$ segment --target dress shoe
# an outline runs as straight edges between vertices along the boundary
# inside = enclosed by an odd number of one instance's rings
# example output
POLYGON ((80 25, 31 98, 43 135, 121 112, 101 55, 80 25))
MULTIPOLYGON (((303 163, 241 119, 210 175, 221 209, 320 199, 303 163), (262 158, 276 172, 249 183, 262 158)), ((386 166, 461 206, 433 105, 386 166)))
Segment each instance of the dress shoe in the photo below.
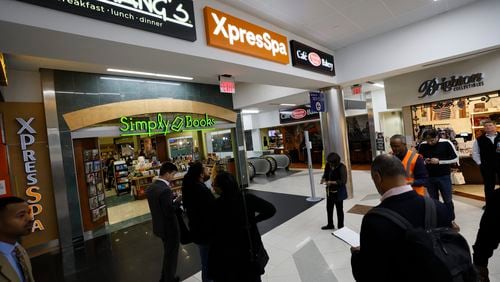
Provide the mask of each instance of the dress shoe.
POLYGON ((490 282, 489 277, 489 272, 487 267, 475 265, 475 267, 479 275, 479 279, 478 282, 490 282))
POLYGON ((457 232, 460 232, 460 227, 454 222, 456 221, 452 221, 452 226, 451 228, 457 232))
POLYGON ((320 228, 323 230, 335 229, 335 226, 333 225, 327 225, 320 228))

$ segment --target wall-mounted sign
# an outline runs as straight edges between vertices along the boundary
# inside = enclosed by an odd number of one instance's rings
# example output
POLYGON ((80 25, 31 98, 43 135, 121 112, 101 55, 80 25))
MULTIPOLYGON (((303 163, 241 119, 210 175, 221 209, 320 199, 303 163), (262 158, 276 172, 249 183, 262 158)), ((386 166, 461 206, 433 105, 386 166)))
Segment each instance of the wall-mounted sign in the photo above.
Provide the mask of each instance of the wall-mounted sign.
POLYGON ((325 112, 325 104, 324 93, 320 92, 311 92, 309 93, 310 97, 311 112, 325 112))
POLYGON ((58 226, 54 198, 47 132, 44 107, 43 103, 18 103, 6 102, 0 104, 0 111, 3 119, 4 131, 3 140, 6 145, 5 149, 8 155, 8 170, 10 174, 10 194, 26 199, 32 211, 34 218, 33 233, 23 238, 23 245, 28 248, 47 243, 58 238, 58 226))
POLYGON ((195 41, 196 37, 195 20, 192 0, 18 0, 58 10, 113 23, 130 27, 144 30, 169 36, 189 41, 195 41))
POLYGON ((449 78, 444 77, 440 78, 436 78, 429 80, 424 81, 419 87, 418 92, 423 94, 417 98, 423 98, 427 96, 432 96, 440 90, 444 91, 442 92, 458 91, 471 88, 484 86, 483 75, 482 73, 476 73, 471 75, 465 76, 460 75, 458 77, 454 75, 449 78))
POLYGON ((376 135, 376 149, 379 151, 385 151, 385 141, 383 132, 377 132, 376 135))
POLYGON ((230 15, 206 6, 204 12, 206 35, 208 45, 219 48, 252 56, 267 60, 285 64, 289 64, 288 43, 287 38, 284 36, 230 15))
POLYGON ((35 136, 37 133, 35 129, 31 125, 35 118, 31 117, 27 120, 20 118, 16 118, 21 128, 17 131, 17 135, 19 135, 22 155, 22 157, 24 164, 24 171, 27 185, 25 193, 29 197, 28 202, 32 211, 32 214, 34 218, 33 231, 34 232, 38 230, 44 230, 45 228, 42 222, 39 218, 39 215, 43 212, 43 208, 40 202, 42 199, 42 195, 38 186, 38 181, 36 165, 36 152, 30 147, 36 142, 35 136))
POLYGON ((303 105, 305 106, 296 107, 288 109, 280 109, 279 113, 280 115, 280 124, 282 124, 312 120, 319 119, 319 113, 317 112, 313 112, 310 105, 303 105))
POLYGON ((186 131, 190 131, 210 128, 214 127, 216 122, 214 118, 210 118, 207 114, 201 118, 194 117, 190 115, 178 115, 171 119, 165 118, 162 114, 158 114, 155 120, 145 120, 132 117, 121 117, 120 121, 121 124, 120 129, 121 136, 127 136, 146 135, 150 136, 163 134, 164 135, 186 131))
POLYGON ((334 61, 333 55, 331 55, 291 39, 290 44, 291 48, 292 64, 293 66, 320 73, 328 75, 335 76, 334 61))

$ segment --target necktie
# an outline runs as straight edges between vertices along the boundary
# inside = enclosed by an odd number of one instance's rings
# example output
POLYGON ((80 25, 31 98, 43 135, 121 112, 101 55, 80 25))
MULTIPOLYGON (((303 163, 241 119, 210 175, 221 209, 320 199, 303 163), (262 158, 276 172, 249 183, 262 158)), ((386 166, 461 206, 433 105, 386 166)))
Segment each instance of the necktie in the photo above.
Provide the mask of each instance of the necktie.
POLYGON ((28 264, 26 260, 25 256, 24 256, 20 246, 16 246, 14 250, 14 252, 15 254, 22 271, 22 275, 24 276, 24 281, 27 282, 34 282, 31 278, 30 272, 29 271, 28 264))

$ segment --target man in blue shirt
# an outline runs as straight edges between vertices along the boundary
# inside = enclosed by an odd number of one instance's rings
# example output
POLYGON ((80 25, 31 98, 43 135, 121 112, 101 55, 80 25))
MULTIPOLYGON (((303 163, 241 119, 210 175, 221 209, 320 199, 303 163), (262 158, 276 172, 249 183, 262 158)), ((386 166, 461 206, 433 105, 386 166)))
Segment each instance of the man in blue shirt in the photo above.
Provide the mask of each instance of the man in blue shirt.
POLYGON ((29 256, 26 251, 18 242, 19 238, 32 233, 33 221, 33 217, 31 211, 27 202, 21 198, 10 196, 0 196, 0 281, 5 281, 34 282, 29 256))

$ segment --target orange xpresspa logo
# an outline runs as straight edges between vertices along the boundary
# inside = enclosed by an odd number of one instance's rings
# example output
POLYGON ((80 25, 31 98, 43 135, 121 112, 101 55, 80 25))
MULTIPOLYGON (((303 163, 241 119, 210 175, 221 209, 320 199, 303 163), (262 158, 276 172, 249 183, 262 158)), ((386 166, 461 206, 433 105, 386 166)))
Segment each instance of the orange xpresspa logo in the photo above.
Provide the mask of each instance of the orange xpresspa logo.
POLYGON ((209 7, 205 7, 204 12, 207 43, 208 45, 261 58, 267 60, 274 61, 283 64, 289 64, 288 42, 286 37, 235 17, 209 7))

